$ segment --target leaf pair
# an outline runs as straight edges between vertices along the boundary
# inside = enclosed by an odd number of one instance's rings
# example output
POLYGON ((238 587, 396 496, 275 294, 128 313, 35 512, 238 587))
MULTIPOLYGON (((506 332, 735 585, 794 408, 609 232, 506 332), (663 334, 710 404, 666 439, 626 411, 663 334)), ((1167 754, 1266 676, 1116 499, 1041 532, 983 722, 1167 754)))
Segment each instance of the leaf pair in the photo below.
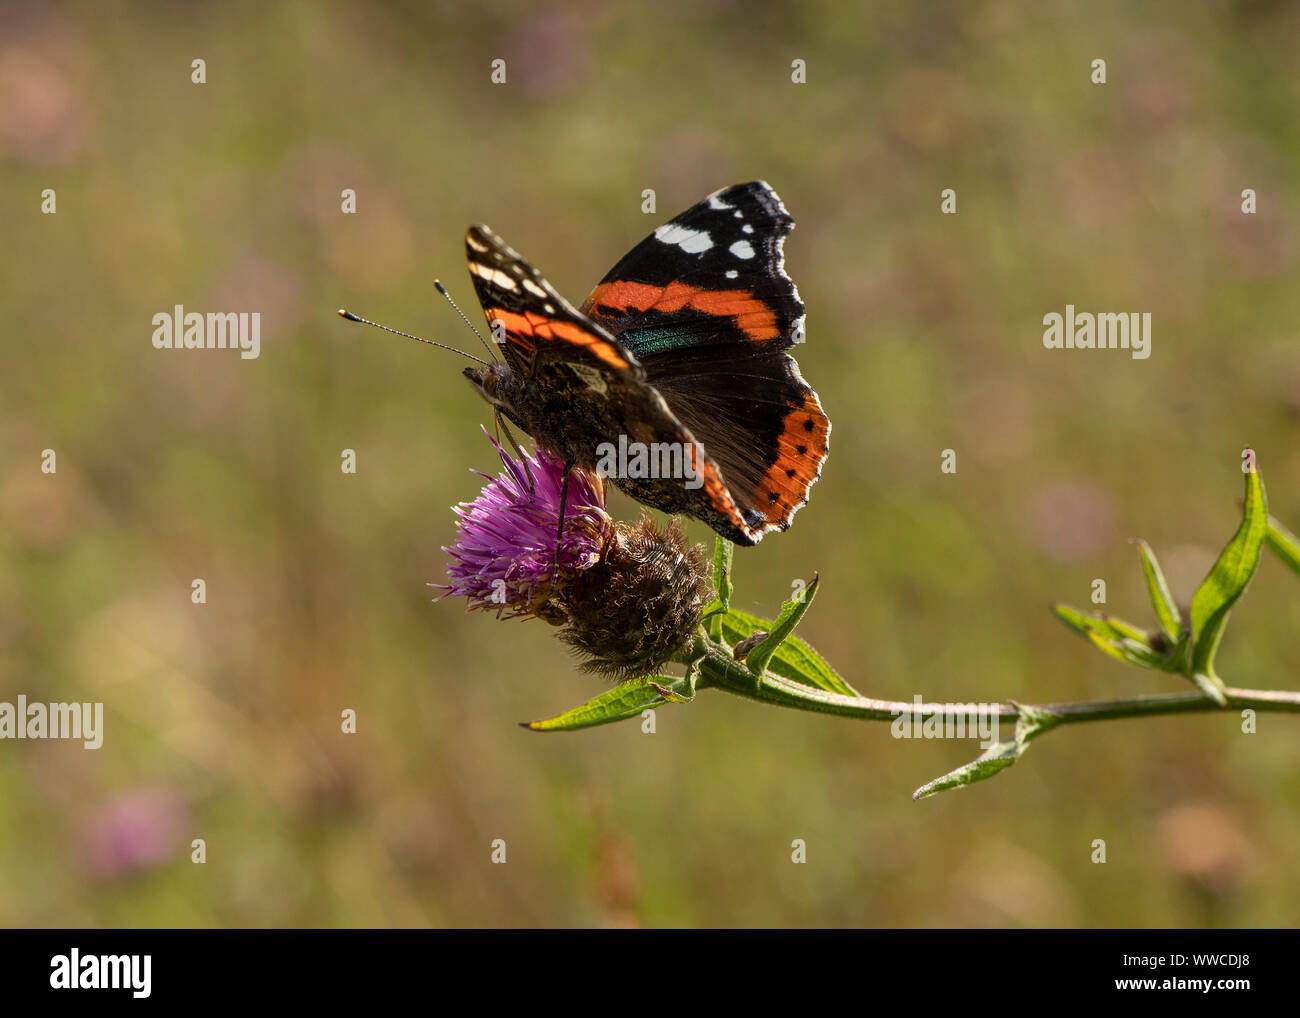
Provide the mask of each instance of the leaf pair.
POLYGON ((1246 450, 1243 461, 1246 490, 1241 524, 1191 598, 1189 618, 1185 621, 1166 581, 1155 554, 1145 541, 1137 541, 1148 592, 1160 629, 1147 632, 1106 614, 1087 616, 1065 605, 1053 605, 1053 611, 1063 622, 1109 655, 1129 663, 1184 675, 1220 706, 1228 706, 1223 683, 1215 672, 1215 659, 1231 610, 1248 585, 1256 569, 1266 535, 1273 541, 1263 483, 1252 450, 1246 450))
MULTIPOLYGON (((1258 564, 1265 537, 1285 560, 1290 551, 1294 565, 1300 572, 1300 544, 1275 522, 1268 519, 1263 484, 1250 449, 1244 457, 1246 493, 1241 524, 1193 595, 1188 620, 1184 620, 1155 555, 1145 541, 1137 541, 1147 588, 1159 629, 1149 632, 1107 614, 1086 615, 1066 605, 1053 605, 1055 615, 1104 653, 1126 663, 1184 675, 1219 706, 1228 706, 1223 684, 1214 670, 1214 659, 1232 607, 1244 592, 1258 564)), ((1012 765, 1022 755, 1029 742, 1062 720, 1043 708, 1017 705, 1018 714, 1013 738, 996 742, 975 760, 919 788, 912 797, 918 799, 988 778, 1012 765)))

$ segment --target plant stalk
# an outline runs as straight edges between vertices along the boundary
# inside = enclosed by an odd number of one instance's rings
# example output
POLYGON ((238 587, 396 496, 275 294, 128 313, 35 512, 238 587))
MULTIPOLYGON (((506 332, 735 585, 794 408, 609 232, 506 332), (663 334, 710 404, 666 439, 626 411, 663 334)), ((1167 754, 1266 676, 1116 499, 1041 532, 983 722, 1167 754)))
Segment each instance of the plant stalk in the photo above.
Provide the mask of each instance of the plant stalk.
MULTIPOLYGON (((1000 718, 1014 722, 1022 712, 1015 702, 972 703, 895 701, 844 695, 814 688, 769 672, 760 681, 744 665, 731 657, 725 646, 710 639, 704 642, 702 657, 698 661, 700 687, 712 686, 749 699, 793 708, 865 720, 890 721, 903 717, 935 715, 972 718, 992 711, 1000 718)), ((1062 724, 1232 709, 1300 713, 1300 692, 1249 689, 1225 686, 1226 709, 1212 699, 1197 691, 1153 694, 1121 699, 1036 705, 1034 709, 1058 716, 1062 724)))

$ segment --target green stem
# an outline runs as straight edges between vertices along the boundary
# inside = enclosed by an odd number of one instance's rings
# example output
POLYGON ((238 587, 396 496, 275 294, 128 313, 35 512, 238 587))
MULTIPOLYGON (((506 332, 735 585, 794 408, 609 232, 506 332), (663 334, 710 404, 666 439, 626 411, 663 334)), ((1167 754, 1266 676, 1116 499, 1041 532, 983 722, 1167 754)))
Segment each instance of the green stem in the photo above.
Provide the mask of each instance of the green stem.
MULTIPOLYGON (((848 696, 811 687, 767 672, 760 681, 743 664, 732 659, 724 644, 701 638, 695 649, 704 653, 698 662, 701 675, 700 687, 713 686, 734 694, 767 703, 864 720, 892 721, 902 716, 931 715, 941 711, 945 716, 974 718, 992 711, 1005 720, 1014 720, 1022 713, 1017 703, 917 703, 848 696)), ((1060 717, 1060 724, 1160 715, 1224 710, 1216 701, 1198 692, 1177 692, 1113 700, 1037 705, 1035 709, 1060 717)), ((1229 709, 1300 713, 1300 692, 1292 692, 1224 687, 1229 709)))
POLYGON ((1266 542, 1273 551, 1292 569, 1300 574, 1300 537, 1298 537, 1273 517, 1269 515, 1267 522, 1266 542))

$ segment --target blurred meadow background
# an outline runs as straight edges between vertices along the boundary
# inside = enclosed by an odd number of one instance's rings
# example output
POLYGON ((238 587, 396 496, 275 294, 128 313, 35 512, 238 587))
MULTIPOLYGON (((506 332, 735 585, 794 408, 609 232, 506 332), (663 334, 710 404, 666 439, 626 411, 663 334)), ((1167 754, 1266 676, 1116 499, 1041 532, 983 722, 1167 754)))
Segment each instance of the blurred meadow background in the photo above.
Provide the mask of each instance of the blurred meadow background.
MULTIPOLYGON (((69 742, 0 742, 0 924, 93 926, 1294 926, 1300 914, 1300 719, 1266 713, 1247 737, 1234 713, 1115 722, 1057 731, 996 780, 915 804, 912 789, 978 754, 975 742, 893 740, 888 726, 784 711, 712 692, 660 711, 655 735, 632 722, 571 734, 533 735, 515 723, 560 712, 600 691, 540 622, 505 623, 432 598, 454 530, 451 504, 472 498, 497 460, 479 428, 491 418, 452 356, 338 320, 338 306, 469 350, 477 343, 432 288, 438 278, 481 321, 464 266, 464 227, 486 221, 576 302, 648 231, 716 188, 757 177, 770 181, 798 222, 785 258, 808 306, 808 342, 795 353, 834 423, 829 463, 793 529, 736 554, 737 606, 771 617, 797 577, 824 585, 800 632, 867 696, 1042 703, 1180 689, 1180 680, 1106 660, 1050 615, 1053 600, 1087 607, 1093 577, 1107 579, 1110 612, 1151 625, 1133 536, 1151 541, 1183 602, 1237 524, 1242 446, 1255 447, 1275 515, 1300 526, 1300 79, 1300 13, 1294 3, 738 3, 59 4, 18 0, 0 6, 0 700, 104 701, 105 745, 93 753, 69 742), (261 355, 153 349, 151 316, 173 308, 262 313, 261 355), (1043 349, 1043 314, 1079 310, 1152 312, 1153 355, 1043 349), (951 187, 959 214, 940 215, 940 190, 951 187), (1258 191, 1258 214, 1241 214, 1242 189, 1258 191), (942 449, 958 451, 957 474, 939 472, 942 449), (641 214, 642 189, 657 190, 658 214, 641 214), (190 603, 193 578, 207 581, 207 604, 190 603), (343 709, 357 711, 357 734, 340 733, 343 709), (508 864, 490 864, 495 838, 507 842, 508 864), (1095 58, 1107 60, 1107 84, 1089 81, 1095 58), (357 214, 340 212, 342 189, 355 189, 357 214), (507 84, 490 83, 495 58, 507 60, 507 84), (192 839, 206 840, 207 863, 190 862, 192 839), (806 840, 807 864, 791 864, 793 839, 806 840)), ((1226 634, 1219 671, 1236 686, 1300 687, 1300 583, 1267 553, 1226 634)), ((617 517, 640 511, 615 494, 617 517)))

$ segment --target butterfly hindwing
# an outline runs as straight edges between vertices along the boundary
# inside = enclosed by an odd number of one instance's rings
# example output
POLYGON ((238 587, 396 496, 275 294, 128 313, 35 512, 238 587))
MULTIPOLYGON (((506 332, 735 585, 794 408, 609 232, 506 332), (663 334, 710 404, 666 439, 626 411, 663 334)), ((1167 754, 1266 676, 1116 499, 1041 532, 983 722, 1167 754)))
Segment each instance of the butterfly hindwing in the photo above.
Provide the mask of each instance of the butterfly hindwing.
POLYGON ((729 366, 725 361, 700 362, 681 366, 669 379, 662 377, 657 365, 647 364, 647 380, 659 390, 682 423, 691 430, 717 464, 738 507, 752 536, 756 538, 769 531, 786 529, 798 509, 807 502, 810 488, 819 479, 821 466, 827 456, 830 424, 814 391, 801 379, 792 359, 781 353, 729 366))
POLYGON ((754 539, 773 529, 785 529, 817 480, 828 449, 830 423, 787 350, 803 339, 804 306, 783 265, 783 241, 795 225, 774 191, 764 182, 750 182, 718 191, 657 229, 610 270, 580 309, 602 325, 642 362, 647 382, 659 390, 676 415, 699 439, 719 467, 754 539))

